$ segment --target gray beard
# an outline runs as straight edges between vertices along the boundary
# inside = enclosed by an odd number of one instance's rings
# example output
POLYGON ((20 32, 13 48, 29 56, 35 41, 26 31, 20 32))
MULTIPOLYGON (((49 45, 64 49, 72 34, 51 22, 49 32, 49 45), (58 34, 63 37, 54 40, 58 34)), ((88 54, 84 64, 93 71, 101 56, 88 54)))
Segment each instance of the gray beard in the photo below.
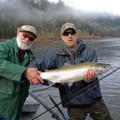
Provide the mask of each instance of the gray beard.
POLYGON ((24 47, 21 43, 21 39, 17 36, 16 40, 17 42, 18 47, 23 50, 27 50, 30 49, 33 43, 32 43, 28 45, 24 45, 24 47))

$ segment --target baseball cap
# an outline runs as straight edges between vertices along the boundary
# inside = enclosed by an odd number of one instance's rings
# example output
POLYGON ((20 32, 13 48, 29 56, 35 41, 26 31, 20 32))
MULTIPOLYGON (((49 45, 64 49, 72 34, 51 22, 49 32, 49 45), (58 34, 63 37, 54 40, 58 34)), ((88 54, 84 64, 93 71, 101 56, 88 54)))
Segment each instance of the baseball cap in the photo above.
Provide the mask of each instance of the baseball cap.
POLYGON ((37 37, 37 33, 36 29, 32 26, 28 25, 23 25, 22 27, 18 28, 17 27, 17 32, 21 32, 26 31, 33 33, 35 36, 36 37, 37 37))
POLYGON ((62 25, 61 29, 61 33, 62 35, 65 31, 66 30, 70 28, 76 31, 77 31, 77 30, 74 24, 72 23, 66 23, 62 25))

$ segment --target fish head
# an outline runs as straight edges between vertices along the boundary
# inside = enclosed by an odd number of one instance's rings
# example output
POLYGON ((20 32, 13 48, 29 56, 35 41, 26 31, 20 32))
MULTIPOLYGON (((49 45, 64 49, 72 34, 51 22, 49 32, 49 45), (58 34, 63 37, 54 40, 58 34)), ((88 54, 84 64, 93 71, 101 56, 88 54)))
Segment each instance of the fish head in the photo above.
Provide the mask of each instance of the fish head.
POLYGON ((98 75, 102 74, 108 71, 109 69, 110 71, 111 65, 110 64, 98 63, 97 63, 95 67, 95 73, 98 75))

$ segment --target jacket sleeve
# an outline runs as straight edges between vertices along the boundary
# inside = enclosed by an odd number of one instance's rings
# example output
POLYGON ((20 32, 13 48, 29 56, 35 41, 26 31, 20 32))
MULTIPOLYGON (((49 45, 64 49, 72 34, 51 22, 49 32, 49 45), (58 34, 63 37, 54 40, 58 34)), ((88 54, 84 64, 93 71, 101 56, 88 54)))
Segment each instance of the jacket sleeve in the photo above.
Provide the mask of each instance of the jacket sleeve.
POLYGON ((16 64, 14 60, 12 61, 9 60, 9 53, 11 49, 10 50, 10 46, 3 42, 3 43, 0 44, 0 77, 4 77, 5 78, 13 81, 20 82, 22 73, 23 73, 26 68, 23 66, 16 64))
POLYGON ((27 66, 31 68, 36 68, 41 71, 50 70, 51 69, 55 69, 55 61, 54 63, 56 54, 53 50, 51 50, 47 52, 37 58, 27 66))
POLYGON ((86 56, 85 59, 84 63, 85 62, 97 62, 97 54, 95 50, 91 47, 88 47, 85 51, 84 55, 86 56))

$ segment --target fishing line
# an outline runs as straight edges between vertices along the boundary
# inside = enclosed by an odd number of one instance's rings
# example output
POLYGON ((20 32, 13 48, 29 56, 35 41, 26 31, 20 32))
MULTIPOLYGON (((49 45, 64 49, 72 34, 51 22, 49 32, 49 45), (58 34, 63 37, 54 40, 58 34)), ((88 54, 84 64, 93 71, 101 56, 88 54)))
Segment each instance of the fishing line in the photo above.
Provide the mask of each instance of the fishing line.
POLYGON ((53 111, 45 104, 39 99, 37 99, 39 98, 30 92, 29 93, 30 97, 31 96, 40 103, 43 107, 47 109, 47 111, 48 111, 52 114, 52 118, 55 118, 57 120, 62 120, 59 116, 58 114, 53 111))
POLYGON ((51 95, 49 95, 50 99, 52 102, 56 107, 64 119, 65 120, 67 120, 64 114, 61 109, 57 104, 53 98, 52 99, 51 95))
MULTIPOLYGON (((71 96, 70 95, 69 99, 73 97, 86 89, 91 86, 105 78, 113 73, 119 69, 120 69, 120 67, 118 67, 118 68, 109 73, 96 81, 95 81, 84 88, 77 92, 71 96)), ((83 93, 78 96, 67 103, 66 102, 65 106, 69 104, 71 102, 75 100, 81 96, 88 92, 89 91, 87 91, 83 93)), ((64 100, 61 102, 60 102, 54 106, 49 109, 50 110, 61 104, 63 104, 61 103, 67 100, 66 98, 65 100, 64 100)), ((48 112, 48 110, 44 112, 37 116, 32 119, 33 120, 39 117, 47 112, 48 112)), ((88 89, 90 90, 94 89, 92 88, 88 89)))

